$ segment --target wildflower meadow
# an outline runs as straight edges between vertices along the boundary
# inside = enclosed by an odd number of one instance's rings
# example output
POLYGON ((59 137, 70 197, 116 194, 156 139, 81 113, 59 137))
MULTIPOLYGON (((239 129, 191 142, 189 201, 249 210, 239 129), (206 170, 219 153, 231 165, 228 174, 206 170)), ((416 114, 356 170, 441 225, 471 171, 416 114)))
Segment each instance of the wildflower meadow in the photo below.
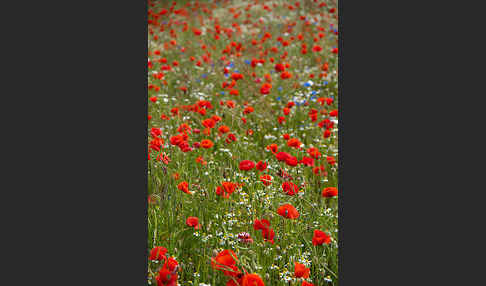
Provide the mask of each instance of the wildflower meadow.
POLYGON ((147 285, 168 286, 225 286, 338 285, 338 160, 338 20, 337 1, 316 0, 296 1, 229 0, 157 1, 148 1, 148 156, 148 262, 147 285))

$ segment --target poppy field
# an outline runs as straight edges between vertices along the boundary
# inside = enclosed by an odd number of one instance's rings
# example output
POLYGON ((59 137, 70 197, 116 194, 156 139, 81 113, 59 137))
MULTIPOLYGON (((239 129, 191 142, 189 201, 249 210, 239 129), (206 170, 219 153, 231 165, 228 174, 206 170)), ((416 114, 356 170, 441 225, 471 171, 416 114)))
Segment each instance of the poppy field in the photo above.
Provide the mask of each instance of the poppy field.
POLYGON ((195 0, 191 1, 148 1, 148 139, 148 218, 147 285, 170 286, 220 286, 339 285, 338 268, 338 24, 337 1, 315 0, 282 1, 242 0, 195 0))

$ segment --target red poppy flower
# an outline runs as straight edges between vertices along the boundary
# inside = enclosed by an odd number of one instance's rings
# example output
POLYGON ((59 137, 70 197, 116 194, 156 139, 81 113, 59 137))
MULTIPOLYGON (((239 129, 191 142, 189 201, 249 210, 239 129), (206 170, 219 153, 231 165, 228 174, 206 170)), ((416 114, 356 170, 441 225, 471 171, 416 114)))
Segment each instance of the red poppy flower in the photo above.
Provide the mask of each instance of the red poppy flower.
POLYGON ((171 145, 178 145, 184 141, 182 136, 180 135, 177 135, 170 137, 170 141, 171 145))
POLYGON ((243 110, 245 111, 242 113, 247 114, 254 112, 254 108, 250 106, 248 106, 243 110))
MULTIPOLYGON (((296 138, 292 138, 287 141, 287 145, 290 147, 296 148, 300 148, 300 146, 302 143, 296 138)), ((287 133, 286 135, 288 135, 287 133)))
POLYGON ((269 221, 264 219, 260 220, 256 219, 253 226, 254 228, 254 230, 260 230, 262 231, 262 235, 265 241, 267 241, 271 243, 272 244, 274 243, 274 239, 275 233, 273 229, 270 229, 270 223, 269 221))
POLYGON ((326 129, 323 134, 324 139, 325 138, 329 138, 331 135, 331 134, 330 130, 326 129))
POLYGON ((211 140, 207 139, 205 139, 201 141, 201 146, 206 149, 211 148, 214 144, 211 140))
POLYGON ((242 74, 237 73, 233 73, 231 76, 232 79, 236 81, 240 79, 243 79, 244 78, 242 74))
POLYGON ((198 113, 202 115, 205 115, 207 111, 205 110, 207 109, 202 108, 196 111, 198 112, 198 113))
POLYGON ((291 182, 283 182, 282 184, 282 188, 285 193, 292 196, 298 193, 299 191, 299 190, 298 186, 291 182))
POLYGON ((152 137, 157 137, 162 135, 162 132, 160 128, 151 128, 151 132, 150 132, 152 137))
POLYGON ((159 154, 156 159, 159 161, 161 161, 165 164, 168 165, 171 160, 165 152, 160 154, 159 154))
POLYGON ((188 187, 188 183, 185 181, 182 182, 177 185, 178 189, 188 194, 193 194, 189 191, 188 187))
POLYGON ((265 285, 262 279, 259 275, 255 274, 247 274, 243 276, 241 284, 243 286, 265 286, 265 285))
POLYGON ((274 244, 274 239, 275 233, 273 229, 267 228, 266 229, 262 229, 262 235, 264 239, 264 241, 271 242, 269 243, 274 244))
POLYGON ((238 278, 238 280, 237 278, 235 283, 235 280, 231 279, 227 282, 226 286, 241 286, 242 280, 242 278, 238 278))
POLYGON ((325 172, 325 167, 323 166, 318 166, 313 168, 313 173, 316 175, 322 175, 326 176, 327 174, 326 170, 325 172))
POLYGON ((189 145, 186 141, 182 141, 184 142, 181 142, 178 146, 182 152, 187 152, 192 150, 189 145))
POLYGON ((295 157, 290 155, 285 159, 285 163, 290 166, 296 166, 298 163, 298 159, 295 157))
POLYGON ((238 185, 232 182, 222 182, 222 185, 217 187, 216 190, 216 194, 225 198, 229 198, 229 195, 235 191, 238 186, 238 185))
POLYGON ((222 182, 222 186, 223 186, 225 192, 230 194, 234 192, 236 190, 237 184, 230 182, 222 182))
POLYGON ((267 186, 271 185, 272 179, 273 178, 269 175, 265 174, 265 175, 260 176, 260 181, 266 186, 267 186))
POLYGON ((290 72, 286 71, 285 71, 283 73, 282 71, 281 78, 282 79, 287 79, 292 77, 292 74, 290 72))
POLYGON ((270 222, 269 221, 265 219, 261 219, 261 220, 256 219, 253 224, 254 230, 261 230, 269 228, 270 224, 270 222))
POLYGON ((289 219, 295 219, 299 217, 300 215, 297 210, 293 206, 289 204, 287 204, 280 206, 277 210, 277 212, 279 215, 289 219))
POLYGON ((204 120, 203 119, 202 124, 203 126, 208 128, 212 128, 214 127, 216 123, 212 118, 209 118, 204 120))
POLYGON ((335 187, 325 187, 327 188, 323 189, 322 194, 323 197, 328 197, 326 198, 334 197, 338 195, 338 189, 335 187))
POLYGON ((226 133, 230 131, 228 130, 230 130, 228 126, 224 125, 223 125, 219 127, 218 130, 218 131, 222 133, 226 133))
POLYGON ((267 163, 265 162, 259 161, 256 165, 256 169, 258 169, 260 171, 264 171, 267 167, 267 163))
POLYGON ((240 273, 241 273, 236 266, 237 258, 236 254, 231 250, 224 250, 219 253, 218 253, 216 257, 211 259, 211 265, 213 269, 219 270, 223 271, 224 274, 228 276, 236 276, 240 273))
POLYGON ((161 268, 157 276, 156 275, 157 286, 176 286, 177 284, 178 274, 173 272, 169 270, 165 267, 164 267, 162 268, 161 268))
POLYGON ((171 271, 175 271, 177 266, 178 266, 178 262, 172 257, 169 257, 167 261, 167 268, 171 271))
POLYGON ((264 83, 261 88, 260 90, 261 94, 269 94, 272 87, 272 85, 268 83, 264 83))
POLYGON ((324 232, 320 230, 316 229, 315 231, 314 229, 314 233, 312 241, 313 245, 316 245, 329 244, 331 240, 331 237, 324 232))
POLYGON ((226 106, 230 108, 234 108, 235 107, 235 103, 233 101, 229 100, 226 102, 226 106))
POLYGON ((313 147, 312 147, 307 150, 307 152, 308 154, 315 159, 320 159, 318 158, 322 155, 321 154, 317 148, 313 147))
POLYGON ((322 49, 323 48, 317 45, 315 46, 314 46, 312 50, 315 52, 320 52, 322 49))
POLYGON ((241 161, 239 165, 239 169, 242 170, 247 171, 253 169, 255 167, 255 163, 252 161, 248 160, 244 160, 242 161, 241 161))
POLYGON ((237 140, 236 136, 232 133, 228 134, 228 135, 226 139, 226 142, 229 143, 233 142, 237 140))
POLYGON ((199 163, 204 166, 208 164, 207 163, 203 158, 203 157, 200 156, 196 158, 196 162, 199 163))
POLYGON ((177 131, 180 133, 191 133, 191 128, 188 124, 184 123, 183 123, 178 127, 177 131))
POLYGON ((314 166, 314 159, 310 157, 304 156, 300 162, 301 163, 307 166, 314 166))
POLYGON ((305 267, 305 266, 306 265, 295 262, 295 264, 294 273, 295 277, 300 278, 308 278, 310 273, 310 269, 305 267))
POLYGON ((171 257, 170 257, 159 271, 158 275, 156 276, 157 286, 176 286, 177 284, 178 275, 176 269, 178 264, 176 260, 171 257))
POLYGON ((328 164, 333 165, 336 163, 335 158, 331 156, 327 156, 327 159, 326 157, 328 164))
POLYGON ((290 155, 291 157, 291 155, 285 152, 278 152, 276 155, 276 159, 279 161, 285 161, 290 155))
POLYGON ((230 194, 225 192, 223 188, 220 186, 219 185, 216 189, 216 193, 218 196, 222 196, 224 198, 229 198, 229 196, 230 194))
POLYGON ((274 154, 276 154, 278 150, 278 145, 276 144, 271 144, 267 146, 266 149, 271 151, 274 154))
POLYGON ((186 220, 186 225, 192 227, 196 228, 194 229, 199 229, 200 227, 199 223, 198 222, 198 217, 188 217, 186 220))
POLYGON ((285 70, 285 68, 283 64, 278 63, 278 64, 275 65, 275 70, 277 73, 281 72, 285 70))
POLYGON ((167 250, 165 247, 155 246, 150 252, 149 260, 156 260, 160 261, 164 259, 165 257, 166 252, 167 254, 167 250))
POLYGON ((303 281, 301 286, 313 286, 315 285, 306 281, 303 281))

